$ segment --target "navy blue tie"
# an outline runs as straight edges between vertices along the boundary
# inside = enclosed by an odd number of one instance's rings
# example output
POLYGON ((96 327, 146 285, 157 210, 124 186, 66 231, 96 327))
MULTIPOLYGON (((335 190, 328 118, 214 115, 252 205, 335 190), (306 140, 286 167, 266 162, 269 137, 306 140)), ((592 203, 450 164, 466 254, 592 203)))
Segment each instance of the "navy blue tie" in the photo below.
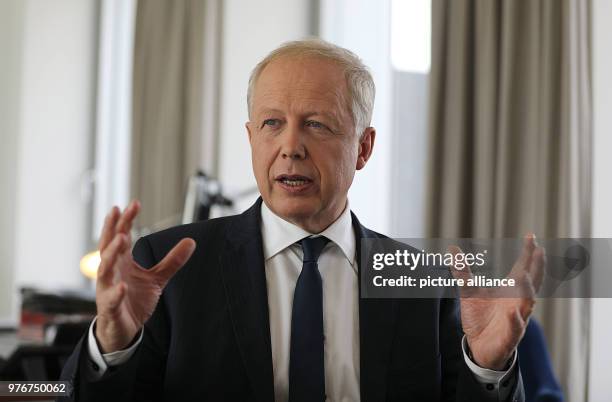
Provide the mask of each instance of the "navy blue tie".
POLYGON ((298 278, 294 294, 291 325, 289 379, 289 402, 325 402, 324 351, 323 310, 322 279, 317 264, 319 256, 329 239, 321 236, 319 237, 302 239, 301 244, 304 256, 302 270, 298 278))

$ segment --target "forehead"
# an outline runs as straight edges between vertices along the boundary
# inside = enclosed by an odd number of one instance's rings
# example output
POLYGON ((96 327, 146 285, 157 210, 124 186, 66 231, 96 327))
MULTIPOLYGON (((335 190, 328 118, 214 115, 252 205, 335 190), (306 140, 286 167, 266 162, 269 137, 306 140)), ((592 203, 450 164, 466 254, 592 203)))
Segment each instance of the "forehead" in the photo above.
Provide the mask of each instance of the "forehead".
POLYGON ((341 109, 334 112, 346 112, 348 104, 348 89, 343 67, 331 60, 314 56, 283 56, 272 61, 262 70, 255 85, 253 97, 253 106, 254 110, 261 108, 285 109, 290 108, 306 108, 341 109))

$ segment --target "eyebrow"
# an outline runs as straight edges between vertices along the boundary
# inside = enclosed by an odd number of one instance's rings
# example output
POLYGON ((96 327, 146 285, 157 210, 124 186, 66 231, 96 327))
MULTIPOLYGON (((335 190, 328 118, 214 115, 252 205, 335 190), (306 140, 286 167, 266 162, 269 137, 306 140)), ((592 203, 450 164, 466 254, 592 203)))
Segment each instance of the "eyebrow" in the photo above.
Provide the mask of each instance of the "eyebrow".
POLYGON ((335 122, 338 122, 339 120, 337 116, 335 114, 324 111, 310 111, 305 113, 306 118, 307 117, 318 116, 322 116, 331 119, 335 122))
MULTIPOLYGON (((303 115, 307 118, 314 116, 322 116, 331 119, 335 122, 339 121, 338 117, 334 113, 330 113, 322 110, 318 111, 316 110, 306 111, 303 115)), ((266 108, 261 110, 257 114, 258 118, 261 118, 261 116, 270 113, 276 113, 283 114, 284 112, 278 109, 270 108, 266 108)))

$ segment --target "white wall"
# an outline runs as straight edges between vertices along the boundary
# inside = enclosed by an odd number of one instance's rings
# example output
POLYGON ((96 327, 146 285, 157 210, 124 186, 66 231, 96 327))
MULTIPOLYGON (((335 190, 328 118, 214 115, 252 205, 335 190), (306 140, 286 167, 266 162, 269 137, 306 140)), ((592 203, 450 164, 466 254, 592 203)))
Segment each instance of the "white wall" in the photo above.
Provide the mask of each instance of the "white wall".
MULTIPOLYGON (((247 134, 244 124, 248 119, 246 100, 248 77, 253 67, 268 53, 283 42, 300 39, 310 34, 311 24, 311 0, 260 0, 256 1, 234 0, 223 1, 223 13, 221 81, 220 127, 219 178, 230 195, 236 191, 254 188, 256 184, 252 171, 250 151, 247 134)), ((248 206, 253 199, 252 197, 239 204, 237 209, 241 210, 248 206)))
POLYGON ((404 238, 419 238, 424 236, 425 219, 426 163, 428 143, 427 122, 428 74, 402 71, 393 71, 393 116, 392 139, 392 164, 391 175, 392 179, 390 209, 392 218, 389 236, 404 238))
POLYGON ((14 219, 16 207, 15 191, 17 168, 17 161, 16 157, 19 120, 19 89, 21 62, 21 40, 23 25, 23 3, 19 0, 0 0, 0 158, 0 323, 9 316, 12 310, 12 296, 14 245, 14 219))
MULTIPOLYGON (((612 81, 612 45, 609 40, 612 36, 612 3, 608 0, 593 0, 592 11, 593 33, 592 37, 593 65, 594 150, 593 173, 593 237, 603 237, 612 238, 612 188, 610 177, 612 170, 612 159, 609 154, 612 150, 612 81)), ((591 348, 589 374, 589 402, 607 402, 610 397, 610 364, 612 360, 612 347, 609 342, 612 337, 612 321, 609 317, 612 310, 612 299, 593 299, 592 306, 591 348)))
MULTIPOLYGON (((81 285, 83 280, 78 270, 79 259, 86 250, 88 208, 81 195, 82 175, 90 167, 93 118, 94 83, 98 5, 96 0, 18 0, 14 2, 2 0, 0 15, 20 26, 12 29, 14 36, 1 39, 11 41, 15 47, 8 64, 14 67, 1 79, 13 82, 12 92, 4 93, 0 106, 3 113, 13 112, 12 128, 5 137, 6 122, 2 123, 2 150, 15 156, 12 170, 14 181, 2 176, 2 192, 12 196, 1 198, 0 211, 12 211, 12 221, 3 220, 0 242, 13 247, 12 261, 2 260, 3 280, 7 272, 12 271, 9 289, 15 289, 24 285, 52 287, 81 285), (20 9, 23 19, 11 19, 11 14, 4 14, 7 8, 20 9), (6 236, 13 236, 6 244, 6 236), (6 149, 5 140, 11 145, 6 149)), ((16 318, 17 304, 15 299, 9 309, 13 311, 12 318, 16 318)), ((2 300, 0 311, 6 310, 6 300, 2 300)), ((0 20, 0 32, 8 28, 0 20)))

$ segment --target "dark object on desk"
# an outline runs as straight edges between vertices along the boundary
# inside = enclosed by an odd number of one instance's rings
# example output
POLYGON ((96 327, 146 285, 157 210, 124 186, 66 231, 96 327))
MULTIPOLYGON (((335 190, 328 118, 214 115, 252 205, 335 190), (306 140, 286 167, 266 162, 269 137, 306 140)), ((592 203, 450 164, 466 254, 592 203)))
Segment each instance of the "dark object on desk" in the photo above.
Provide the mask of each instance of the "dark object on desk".
POLYGON ((518 347, 518 352, 520 359, 520 369, 523 379, 525 390, 526 402, 564 402, 563 394, 559 384, 554 375, 542 330, 536 320, 532 318, 529 323, 524 336, 518 347))
POLYGON ((29 288, 21 288, 22 297, 21 312, 18 335, 21 340, 51 343, 55 337, 55 332, 58 326, 73 323, 77 324, 85 321, 90 322, 96 312, 95 297, 94 292, 76 291, 51 291, 29 288))
POLYGON ((23 288, 21 292, 22 296, 22 304, 19 326, 16 333, 16 337, 20 343, 8 358, 0 366, 0 380, 33 381, 57 380, 64 364, 77 342, 87 330, 92 318, 95 314, 95 298, 92 292, 70 291, 50 291, 28 288, 23 288))
POLYGON ((64 290, 52 291, 25 287, 21 288, 22 304, 22 310, 41 312, 52 314, 62 314, 66 315, 75 314, 90 314, 95 315, 96 310, 95 299, 95 293, 92 291, 74 291, 64 290))
POLYGON ((4 363, 0 365, 0 380, 29 381, 53 381, 59 378, 63 366, 78 341, 88 329, 90 322, 83 322, 81 323, 68 323, 58 325, 54 342, 50 345, 35 345, 29 344, 19 346, 4 363))

